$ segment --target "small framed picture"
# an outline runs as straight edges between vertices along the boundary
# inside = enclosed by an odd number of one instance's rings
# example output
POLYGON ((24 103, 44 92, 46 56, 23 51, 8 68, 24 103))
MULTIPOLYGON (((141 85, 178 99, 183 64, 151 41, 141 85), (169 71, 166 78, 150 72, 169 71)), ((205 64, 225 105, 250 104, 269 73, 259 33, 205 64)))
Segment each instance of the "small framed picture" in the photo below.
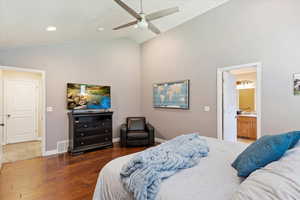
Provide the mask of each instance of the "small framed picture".
POLYGON ((294 74, 294 95, 296 96, 300 96, 300 73, 296 73, 298 74, 294 74))

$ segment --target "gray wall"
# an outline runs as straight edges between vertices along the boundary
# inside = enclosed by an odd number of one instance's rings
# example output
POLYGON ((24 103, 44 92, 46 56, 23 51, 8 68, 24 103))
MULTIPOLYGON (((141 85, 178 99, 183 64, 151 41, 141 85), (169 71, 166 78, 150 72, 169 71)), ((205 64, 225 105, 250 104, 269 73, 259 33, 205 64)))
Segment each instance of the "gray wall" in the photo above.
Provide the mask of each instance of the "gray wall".
POLYGON ((46 71, 46 96, 47 106, 53 106, 55 111, 47 113, 46 142, 46 150, 56 149, 56 142, 68 139, 68 126, 66 104, 66 83, 70 82, 108 85, 112 85, 112 105, 114 112, 114 137, 118 137, 118 127, 120 123, 124 122, 125 117, 139 115, 141 114, 140 93, 140 46, 132 41, 123 39, 113 41, 105 42, 79 44, 69 44, 50 46, 31 47, 0 51, 0 65, 32 68, 46 71))
POLYGON ((216 78, 216 68, 249 63, 260 61, 263 63, 262 104, 262 134, 273 134, 294 129, 300 129, 299 115, 300 111, 300 98, 292 95, 292 77, 294 72, 300 72, 300 59, 299 55, 300 49, 300 0, 233 0, 228 3, 190 21, 142 45, 142 111, 157 129, 161 136, 168 139, 183 133, 198 131, 204 135, 213 137, 217 137, 216 78), (172 81, 184 79, 191 79, 191 109, 187 111, 152 109, 152 84, 158 82, 172 81), (202 108, 206 105, 211 106, 211 112, 204 112, 202 108))
POLYGON ((47 150, 52 150, 56 148, 56 142, 67 139, 66 90, 66 82, 73 82, 112 85, 112 97, 114 114, 114 136, 118 137, 118 125, 128 116, 144 114, 157 130, 158 136, 169 139, 183 133, 198 131, 207 136, 216 137, 217 133, 216 108, 216 69, 220 67, 250 63, 259 61, 263 62, 262 121, 263 134, 280 132, 300 128, 298 113, 300 113, 299 98, 292 95, 292 74, 300 71, 300 60, 299 56, 300 48, 300 0, 231 0, 230 2, 190 21, 142 45, 142 57, 140 53, 140 48, 138 44, 125 39, 108 42, 100 42, 93 44, 73 44, 20 48, 0 52, 0 65, 34 68, 47 71, 47 106, 53 106, 55 111, 47 114, 47 150), (182 110, 165 110, 152 108, 152 83, 178 80, 191 79, 191 109, 186 111, 182 110), (211 105, 211 112, 203 112, 204 105, 211 105))

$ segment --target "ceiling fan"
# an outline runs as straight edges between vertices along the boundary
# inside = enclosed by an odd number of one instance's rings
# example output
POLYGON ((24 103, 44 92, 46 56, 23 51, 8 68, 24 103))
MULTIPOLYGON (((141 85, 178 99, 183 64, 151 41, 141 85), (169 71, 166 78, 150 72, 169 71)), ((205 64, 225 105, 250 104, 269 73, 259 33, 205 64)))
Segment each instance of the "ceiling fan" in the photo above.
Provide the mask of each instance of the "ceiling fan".
POLYGON ((179 8, 177 7, 166 9, 156 12, 146 15, 143 10, 143 0, 140 0, 140 13, 138 13, 123 2, 124 1, 118 0, 113 0, 124 9, 131 15, 135 18, 136 18, 136 20, 123 25, 117 27, 112 30, 119 30, 127 27, 134 26, 137 28, 145 29, 149 29, 150 30, 156 34, 160 34, 161 32, 151 21, 179 12, 179 8))

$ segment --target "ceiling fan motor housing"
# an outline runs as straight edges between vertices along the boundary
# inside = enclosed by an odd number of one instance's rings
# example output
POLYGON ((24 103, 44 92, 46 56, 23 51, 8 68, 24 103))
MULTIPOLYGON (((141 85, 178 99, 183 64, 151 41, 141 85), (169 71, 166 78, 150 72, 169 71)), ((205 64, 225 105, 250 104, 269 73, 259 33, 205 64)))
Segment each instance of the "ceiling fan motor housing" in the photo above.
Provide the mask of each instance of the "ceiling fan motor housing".
POLYGON ((140 28, 143 29, 147 29, 149 25, 146 19, 146 15, 143 13, 140 14, 140 15, 142 18, 138 24, 136 25, 140 28))
POLYGON ((117 27, 112 30, 118 30, 132 26, 136 28, 144 29, 148 29, 154 33, 156 34, 160 34, 161 33, 160 31, 151 21, 164 17, 171 15, 179 11, 179 7, 175 7, 158 11, 150 14, 146 15, 143 10, 143 0, 140 0, 140 4, 141 8, 140 13, 138 13, 133 9, 131 8, 121 0, 113 0, 118 4, 124 9, 132 16, 137 20, 133 21, 132 21, 128 23, 117 27))

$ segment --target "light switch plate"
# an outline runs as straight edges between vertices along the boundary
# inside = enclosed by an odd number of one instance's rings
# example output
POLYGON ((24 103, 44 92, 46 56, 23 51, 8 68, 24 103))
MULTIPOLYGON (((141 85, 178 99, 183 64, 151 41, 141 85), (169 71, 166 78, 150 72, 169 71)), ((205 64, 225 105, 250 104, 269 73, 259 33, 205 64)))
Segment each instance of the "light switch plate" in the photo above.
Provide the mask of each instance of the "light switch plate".
POLYGON ((46 108, 47 112, 53 112, 53 107, 48 107, 46 108))
POLYGON ((210 106, 204 106, 204 110, 205 112, 209 112, 210 110, 210 106))

